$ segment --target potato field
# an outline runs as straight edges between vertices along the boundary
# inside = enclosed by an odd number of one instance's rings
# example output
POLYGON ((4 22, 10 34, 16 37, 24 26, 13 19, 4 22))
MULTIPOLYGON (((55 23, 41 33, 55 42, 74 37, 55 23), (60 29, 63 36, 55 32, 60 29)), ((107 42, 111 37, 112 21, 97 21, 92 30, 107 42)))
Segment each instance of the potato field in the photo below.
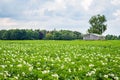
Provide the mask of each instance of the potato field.
POLYGON ((15 40, 1 40, 0 43, 0 80, 120 80, 120 41, 118 40, 104 41, 90 41, 74 40, 69 41, 49 40, 23 40, 19 41, 15 40))

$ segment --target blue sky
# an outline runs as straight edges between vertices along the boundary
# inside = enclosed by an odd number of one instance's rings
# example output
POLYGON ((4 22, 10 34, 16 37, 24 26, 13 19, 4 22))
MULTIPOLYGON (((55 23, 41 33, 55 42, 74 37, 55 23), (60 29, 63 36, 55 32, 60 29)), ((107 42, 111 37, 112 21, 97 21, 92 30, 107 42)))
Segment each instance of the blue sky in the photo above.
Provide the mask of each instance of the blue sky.
POLYGON ((79 31, 85 34, 90 26, 88 22, 91 16, 99 14, 105 15, 107 19, 107 22, 106 22, 108 30, 107 28, 106 32, 102 35, 111 34, 116 35, 120 35, 120 0, 0 0, 0 29, 40 29, 52 30, 54 29, 59 30, 63 29, 68 30, 79 31))

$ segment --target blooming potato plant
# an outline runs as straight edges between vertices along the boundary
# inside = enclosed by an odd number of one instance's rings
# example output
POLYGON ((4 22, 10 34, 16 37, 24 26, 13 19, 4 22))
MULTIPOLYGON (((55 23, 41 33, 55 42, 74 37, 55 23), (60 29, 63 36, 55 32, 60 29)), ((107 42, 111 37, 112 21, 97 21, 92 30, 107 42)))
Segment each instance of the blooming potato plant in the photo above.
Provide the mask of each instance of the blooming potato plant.
POLYGON ((119 80, 120 78, 120 41, 36 41, 32 40, 34 41, 0 41, 0 80, 119 80))

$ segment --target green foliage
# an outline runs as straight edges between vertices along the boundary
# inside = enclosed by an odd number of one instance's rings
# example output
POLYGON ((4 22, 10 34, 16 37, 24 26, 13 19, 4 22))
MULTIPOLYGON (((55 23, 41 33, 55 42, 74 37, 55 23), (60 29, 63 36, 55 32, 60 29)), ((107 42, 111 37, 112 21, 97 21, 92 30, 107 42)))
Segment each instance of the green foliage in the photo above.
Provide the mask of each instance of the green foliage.
POLYGON ((1 42, 0 40, 0 80, 119 80, 120 78, 120 62, 119 64, 120 58, 120 49, 119 51, 120 45, 120 41, 75 41, 48 41, 50 40, 42 41, 35 40, 29 41, 9 41, 11 40, 7 41, 2 40, 1 42))
POLYGON ((38 31, 28 30, 20 29, 22 30, 18 29, 13 29, 9 30, 0 30, 0 39, 3 40, 26 40, 37 39, 35 40, 39 39, 40 35, 39 37, 39 32, 38 31))
POLYGON ((106 35, 105 39, 106 37, 106 40, 120 40, 120 36, 111 35, 107 34, 109 35, 106 35))
POLYGON ((15 30, 11 29, 13 30, 0 30, 0 39, 3 40, 36 40, 40 39, 55 40, 71 40, 78 39, 82 39, 82 34, 81 33, 76 31, 62 30, 58 31, 54 30, 53 31, 39 30, 34 30, 30 29, 29 31, 29 29, 23 30, 25 29, 18 30, 20 29, 13 29, 15 30))
POLYGON ((62 35, 61 38, 63 39, 70 40, 74 39, 75 35, 74 37, 75 34, 71 31, 67 30, 61 30, 62 35))
POLYGON ((53 40, 53 35, 51 33, 47 33, 45 39, 49 40, 53 40))
POLYGON ((47 33, 46 35, 46 39, 55 40, 71 40, 78 39, 82 39, 82 37, 83 37, 81 33, 76 31, 62 30, 58 31, 52 31, 47 33))
POLYGON ((35 40, 39 39, 39 32, 31 30, 26 30, 26 39, 31 40, 35 40))
POLYGON ((91 26, 89 30, 88 28, 88 32, 91 33, 101 34, 107 29, 107 25, 103 24, 106 22, 106 19, 104 15, 99 15, 98 13, 98 15, 91 17, 91 20, 90 18, 89 22, 91 26))
POLYGON ((5 30, 1 30, 0 33, 0 39, 3 39, 3 34, 7 31, 5 30))

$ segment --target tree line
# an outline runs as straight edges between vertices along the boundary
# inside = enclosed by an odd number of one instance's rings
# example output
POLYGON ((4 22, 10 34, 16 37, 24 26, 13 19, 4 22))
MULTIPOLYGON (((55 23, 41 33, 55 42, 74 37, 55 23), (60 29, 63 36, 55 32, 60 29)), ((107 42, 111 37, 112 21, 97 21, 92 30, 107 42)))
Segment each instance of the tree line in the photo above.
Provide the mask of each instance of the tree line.
POLYGON ((10 30, 0 30, 0 39, 3 40, 67 40, 82 39, 83 38, 82 34, 80 32, 67 30, 58 30, 60 31, 54 30, 50 31, 44 30, 39 30, 25 29, 12 29, 10 30))
MULTIPOLYGON (((44 30, 39 30, 25 29, 12 29, 10 30, 0 30, 0 40, 74 40, 78 39, 82 40, 83 38, 83 34, 77 31, 63 30, 58 30, 60 31, 54 30, 50 31, 44 30)), ((118 36, 108 34, 108 35, 105 36, 105 39, 108 40, 120 40, 120 35, 118 36)))
POLYGON ((120 40, 120 34, 119 36, 113 35, 111 35, 109 34, 105 36, 105 39, 108 40, 120 40))

